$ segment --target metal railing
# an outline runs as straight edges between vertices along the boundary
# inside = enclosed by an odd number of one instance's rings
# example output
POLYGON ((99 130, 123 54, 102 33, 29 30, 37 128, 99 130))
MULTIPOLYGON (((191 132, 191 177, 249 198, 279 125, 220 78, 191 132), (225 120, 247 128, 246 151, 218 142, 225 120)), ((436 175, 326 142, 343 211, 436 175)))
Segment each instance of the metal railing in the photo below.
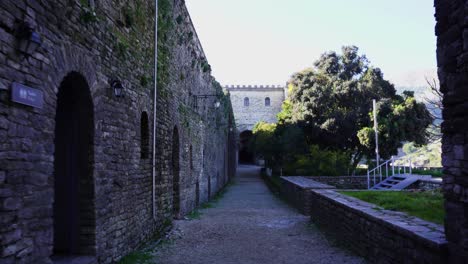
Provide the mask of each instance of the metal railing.
POLYGON ((396 159, 392 156, 390 159, 381 164, 377 167, 371 170, 367 170, 367 177, 368 189, 372 188, 371 187, 371 182, 373 179, 373 183, 372 187, 376 186, 376 185, 390 177, 398 175, 402 175, 402 169, 403 171, 403 175, 407 174, 407 168, 410 175, 412 172, 412 163, 411 158, 403 157, 396 159), (403 161, 403 165, 395 165, 395 161, 403 161))

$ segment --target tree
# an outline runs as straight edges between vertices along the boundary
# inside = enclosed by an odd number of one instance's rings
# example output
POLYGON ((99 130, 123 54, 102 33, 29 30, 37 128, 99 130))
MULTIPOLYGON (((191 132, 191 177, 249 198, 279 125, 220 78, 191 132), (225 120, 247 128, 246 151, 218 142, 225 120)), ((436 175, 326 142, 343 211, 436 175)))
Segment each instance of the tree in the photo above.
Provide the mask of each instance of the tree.
POLYGON ((426 78, 426 80, 430 94, 424 98, 427 107, 434 121, 429 127, 428 132, 430 137, 430 141, 433 142, 439 140, 441 140, 442 136, 441 129, 441 124, 443 120, 442 116, 443 104, 442 100, 443 96, 442 92, 439 89, 438 81, 435 78, 431 79, 426 78))
MULTIPOLYGON (((377 117, 379 121, 378 131, 379 137, 379 149, 380 155, 384 158, 388 158, 392 155, 397 154, 397 149, 403 146, 403 142, 413 142, 415 146, 420 146, 428 143, 429 135, 426 128, 433 122, 430 114, 423 103, 417 103, 412 93, 406 92, 401 101, 397 100, 391 101, 387 99, 380 101, 377 105, 377 117)), ((370 126, 361 129, 357 134, 361 144, 366 147, 365 151, 365 155, 370 157, 374 154, 373 150, 375 149, 374 128, 370 126)), ((372 115, 370 120, 373 121, 372 115)))
POLYGON ((280 169, 286 163, 294 162, 294 156, 305 153, 306 146, 303 145, 304 139, 303 134, 301 129, 295 126, 285 125, 280 125, 263 122, 258 122, 253 129, 253 137, 251 143, 251 147, 254 153, 265 160, 267 166, 274 169, 280 169))
POLYGON ((414 141, 419 144, 427 142, 427 135, 424 131, 432 120, 424 105, 416 102, 413 95, 408 92, 401 96, 396 94, 394 86, 388 81, 384 79, 382 71, 378 68, 372 67, 365 55, 359 55, 357 47, 353 46, 342 47, 342 55, 335 52, 324 53, 318 61, 314 63, 314 68, 310 68, 293 75, 289 82, 289 97, 282 111, 279 115, 280 121, 286 124, 294 124, 304 130, 305 142, 308 146, 317 145, 326 150, 339 150, 349 154, 350 162, 353 170, 364 156, 372 157, 374 143, 370 136, 373 132, 371 115, 373 98, 379 101, 379 130, 382 140, 382 159, 396 153, 402 141, 414 141))

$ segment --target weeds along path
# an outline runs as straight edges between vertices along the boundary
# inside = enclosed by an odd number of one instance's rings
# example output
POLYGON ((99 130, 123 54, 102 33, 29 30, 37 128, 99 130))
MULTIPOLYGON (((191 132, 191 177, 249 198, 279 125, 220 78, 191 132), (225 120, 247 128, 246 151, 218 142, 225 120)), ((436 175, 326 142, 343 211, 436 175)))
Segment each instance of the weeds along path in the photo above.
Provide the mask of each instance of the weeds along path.
POLYGON ((212 204, 211 208, 201 209, 199 213, 192 214, 191 220, 179 220, 174 222, 174 228, 166 242, 151 251, 152 260, 147 263, 170 264, 188 263, 192 264, 279 263, 364 263, 363 260, 340 248, 335 247, 310 223, 309 218, 300 214, 272 194, 260 178, 260 168, 252 166, 239 166, 235 183, 227 189, 222 198, 212 204))

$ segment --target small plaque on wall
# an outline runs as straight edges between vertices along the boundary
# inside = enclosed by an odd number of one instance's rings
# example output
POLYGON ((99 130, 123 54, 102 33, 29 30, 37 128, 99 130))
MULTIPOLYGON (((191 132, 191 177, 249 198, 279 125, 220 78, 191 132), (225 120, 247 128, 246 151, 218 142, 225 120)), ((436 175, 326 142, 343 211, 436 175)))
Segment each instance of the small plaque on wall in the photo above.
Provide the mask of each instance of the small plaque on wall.
POLYGON ((44 100, 43 96, 43 92, 40 90, 33 88, 17 83, 13 83, 12 86, 12 101, 25 105, 26 105, 42 109, 44 100))

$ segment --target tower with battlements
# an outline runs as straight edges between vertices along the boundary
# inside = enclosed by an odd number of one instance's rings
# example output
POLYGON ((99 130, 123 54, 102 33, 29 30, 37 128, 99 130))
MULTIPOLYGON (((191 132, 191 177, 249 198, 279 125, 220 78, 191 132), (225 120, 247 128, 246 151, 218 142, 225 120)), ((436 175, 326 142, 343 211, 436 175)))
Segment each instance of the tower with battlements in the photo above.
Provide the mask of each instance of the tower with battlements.
POLYGON ((281 107, 286 97, 286 88, 283 86, 269 86, 271 85, 263 86, 251 86, 253 85, 245 86, 228 86, 224 86, 230 93, 231 100, 237 127, 238 131, 241 133, 245 131, 251 131, 257 122, 262 121, 272 123, 276 123, 277 119, 276 116, 281 111, 281 107))

